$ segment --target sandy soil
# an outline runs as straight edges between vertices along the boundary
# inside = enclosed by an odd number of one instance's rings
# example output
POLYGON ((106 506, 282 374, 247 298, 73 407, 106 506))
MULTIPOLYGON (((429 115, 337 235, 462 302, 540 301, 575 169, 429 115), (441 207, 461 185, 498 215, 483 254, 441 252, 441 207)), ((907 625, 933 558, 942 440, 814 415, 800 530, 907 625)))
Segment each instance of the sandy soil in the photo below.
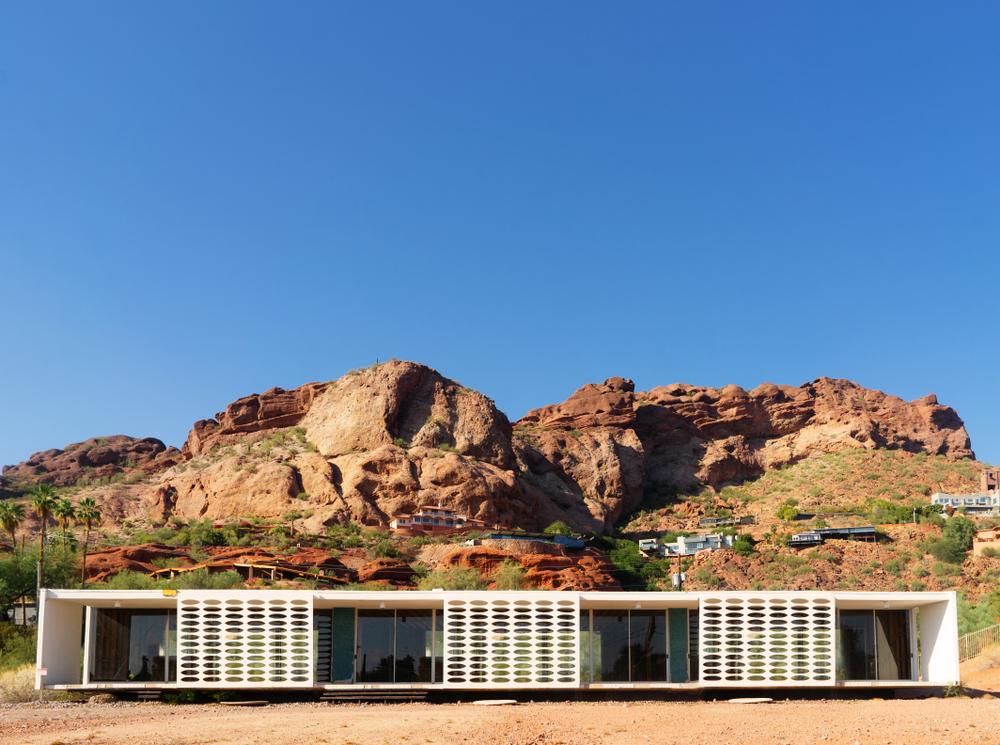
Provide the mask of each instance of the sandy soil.
POLYGON ((0 742, 30 745, 190 745, 212 743, 241 745, 329 743, 333 745, 424 745, 590 745, 672 743, 716 745, 843 744, 850 745, 1000 743, 1000 699, 972 699, 797 701, 762 704, 737 704, 726 702, 575 703, 535 703, 504 707, 481 707, 468 704, 432 705, 425 704, 375 705, 285 704, 256 708, 237 708, 214 705, 171 706, 151 704, 122 707, 88 705, 3 707, 0 711, 0 742))

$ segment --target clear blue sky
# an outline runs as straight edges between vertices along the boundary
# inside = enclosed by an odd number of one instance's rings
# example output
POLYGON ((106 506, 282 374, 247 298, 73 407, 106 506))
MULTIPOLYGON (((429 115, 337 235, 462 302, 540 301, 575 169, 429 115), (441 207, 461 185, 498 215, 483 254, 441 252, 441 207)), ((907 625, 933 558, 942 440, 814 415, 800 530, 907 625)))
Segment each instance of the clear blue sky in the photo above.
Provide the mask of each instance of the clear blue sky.
POLYGON ((703 385, 801 384, 820 376, 842 377, 910 399, 934 392, 964 418, 980 459, 999 463, 1000 281, 1000 3, 838 2, 584 3, 574 2, 2 3, 0 18, 0 464, 95 435, 154 436, 179 447, 192 423, 245 394, 338 377, 349 369, 392 356, 420 361, 493 397, 512 419, 612 375, 631 377, 641 389, 680 381, 703 385))

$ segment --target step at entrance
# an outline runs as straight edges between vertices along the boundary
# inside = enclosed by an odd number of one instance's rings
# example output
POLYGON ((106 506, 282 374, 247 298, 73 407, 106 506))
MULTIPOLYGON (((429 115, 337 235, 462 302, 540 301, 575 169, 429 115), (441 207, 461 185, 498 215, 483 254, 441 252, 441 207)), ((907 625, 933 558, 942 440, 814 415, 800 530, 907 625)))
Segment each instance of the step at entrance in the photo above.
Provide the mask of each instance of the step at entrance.
POLYGON ((415 689, 417 690, 369 690, 347 691, 325 691, 320 698, 321 702, 335 703, 396 702, 421 702, 427 699, 428 690, 415 689))

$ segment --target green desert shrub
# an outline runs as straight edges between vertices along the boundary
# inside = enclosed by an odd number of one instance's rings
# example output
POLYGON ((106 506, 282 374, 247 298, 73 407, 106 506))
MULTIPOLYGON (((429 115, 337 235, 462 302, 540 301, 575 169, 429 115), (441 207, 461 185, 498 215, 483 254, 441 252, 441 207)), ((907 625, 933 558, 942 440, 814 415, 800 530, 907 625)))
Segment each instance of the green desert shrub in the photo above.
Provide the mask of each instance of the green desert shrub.
POLYGON ((494 583, 497 590, 522 590, 524 582, 524 569, 520 563, 511 559, 507 559, 499 565, 494 576, 494 583))
POLYGON ((474 569, 465 569, 458 567, 452 567, 447 570, 438 570, 430 573, 418 581, 419 590, 432 590, 436 589, 451 590, 463 590, 467 591, 478 590, 485 590, 489 583, 474 569))
POLYGON ((935 558, 942 562, 954 564, 960 564, 965 560, 966 552, 964 548, 955 540, 948 538, 942 538, 931 545, 928 552, 935 558))

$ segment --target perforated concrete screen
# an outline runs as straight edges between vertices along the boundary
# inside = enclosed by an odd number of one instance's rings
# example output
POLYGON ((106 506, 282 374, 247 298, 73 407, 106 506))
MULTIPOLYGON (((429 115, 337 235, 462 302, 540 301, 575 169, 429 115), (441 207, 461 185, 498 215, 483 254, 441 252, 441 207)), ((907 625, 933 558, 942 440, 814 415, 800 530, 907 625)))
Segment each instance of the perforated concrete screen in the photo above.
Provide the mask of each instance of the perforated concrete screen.
POLYGON ((312 597, 306 593, 272 592, 256 594, 237 592, 186 591, 178 595, 178 683, 180 687, 215 687, 232 688, 245 686, 294 687, 311 686, 313 681, 312 597))
POLYGON ((448 687, 576 687, 579 682, 579 596, 574 594, 563 597, 541 596, 537 593, 512 593, 499 597, 493 592, 446 599, 444 608, 445 658, 445 681, 448 687))
POLYGON ((724 597, 702 599, 700 607, 700 678, 703 685, 775 685, 829 683, 834 681, 834 630, 835 608, 832 599, 822 596, 728 595, 724 597))

